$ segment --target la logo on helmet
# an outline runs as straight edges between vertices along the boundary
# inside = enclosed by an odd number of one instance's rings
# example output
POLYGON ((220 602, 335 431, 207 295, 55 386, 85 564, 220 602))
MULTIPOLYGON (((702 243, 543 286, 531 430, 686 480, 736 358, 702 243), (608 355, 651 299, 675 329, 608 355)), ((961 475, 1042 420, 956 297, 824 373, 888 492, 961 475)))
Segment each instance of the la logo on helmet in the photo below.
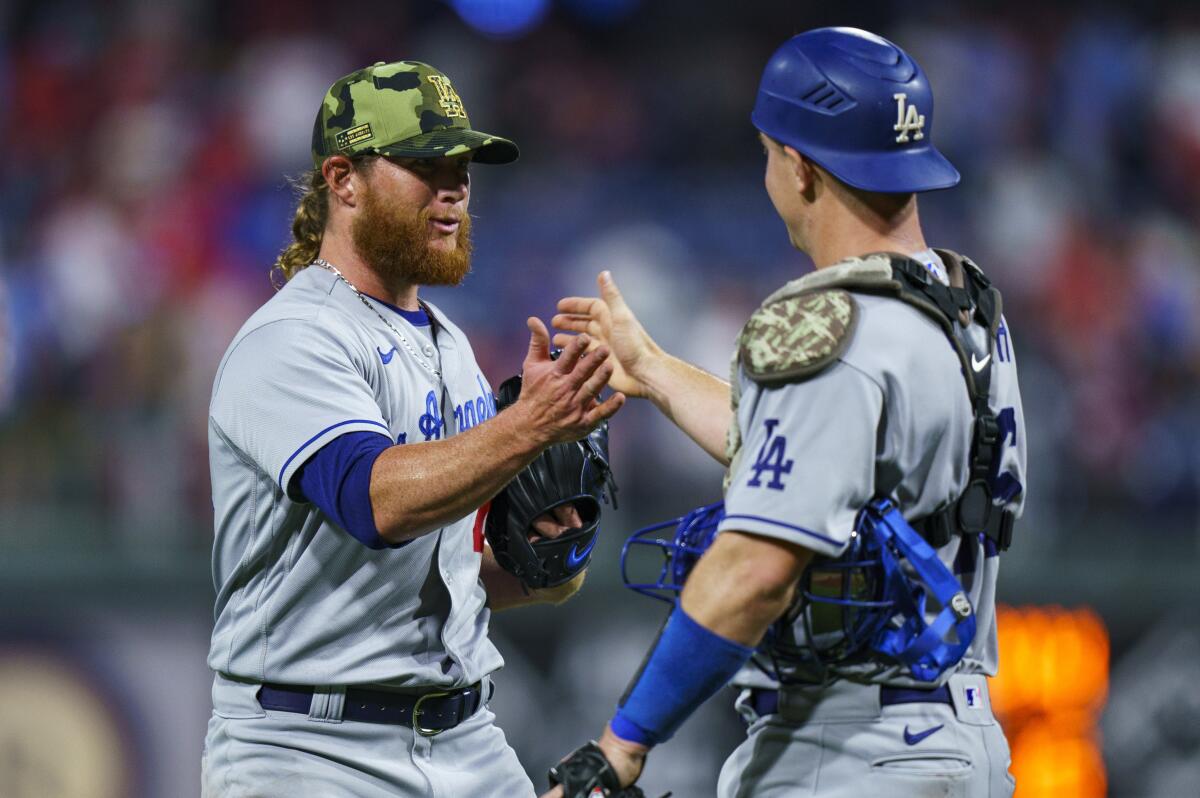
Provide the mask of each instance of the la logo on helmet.
POLYGON ((895 139, 897 143, 907 143, 910 139, 910 133, 912 141, 918 141, 924 138, 923 129, 925 122, 925 116, 919 113, 916 106, 907 104, 907 93, 897 93, 893 95, 897 103, 897 121, 893 129, 899 133, 895 139))

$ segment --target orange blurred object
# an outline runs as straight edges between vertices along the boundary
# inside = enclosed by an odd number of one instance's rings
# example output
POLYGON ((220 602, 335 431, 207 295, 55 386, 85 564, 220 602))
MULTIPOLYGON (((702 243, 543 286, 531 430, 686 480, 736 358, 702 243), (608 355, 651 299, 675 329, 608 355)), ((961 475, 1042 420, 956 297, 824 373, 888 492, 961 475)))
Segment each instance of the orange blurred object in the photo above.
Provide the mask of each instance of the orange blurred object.
POLYGON ((1092 729, 1082 730, 1060 726, 1053 719, 1037 718, 1027 723, 1012 741, 1013 773, 1017 782, 1016 797, 1021 798, 1102 798, 1106 793, 1106 776, 1100 749, 1092 729))
POLYGON ((1017 780, 1016 798, 1100 798, 1106 791, 1106 778, 1096 723, 1108 695, 1109 641, 1103 622, 1091 608, 1065 609, 1061 607, 998 607, 997 624, 1000 665, 998 675, 990 681, 992 704, 1011 742, 1013 760, 1012 771, 1017 780))

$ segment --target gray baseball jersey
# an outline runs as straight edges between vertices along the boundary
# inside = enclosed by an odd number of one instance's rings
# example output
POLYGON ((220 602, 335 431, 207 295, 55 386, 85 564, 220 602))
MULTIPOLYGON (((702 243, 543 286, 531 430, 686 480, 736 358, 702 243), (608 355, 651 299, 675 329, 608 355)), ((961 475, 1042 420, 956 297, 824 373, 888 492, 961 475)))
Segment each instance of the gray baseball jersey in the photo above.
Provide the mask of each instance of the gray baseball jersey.
POLYGON ((494 396, 463 333, 435 308, 436 348, 425 334, 381 303, 375 306, 409 340, 407 347, 380 317, 331 272, 313 266, 303 270, 247 321, 226 352, 216 376, 210 409, 209 436, 216 537, 212 566, 217 595, 209 665, 216 671, 247 680, 316 685, 369 683, 403 687, 462 687, 501 667, 502 658, 487 636, 489 616, 479 575, 481 544, 473 534, 473 515, 398 547, 367 548, 334 525, 319 509, 288 494, 289 482, 307 459, 335 437, 351 431, 377 431, 406 446, 439 439, 475 425, 495 415, 494 396))
MULTIPOLYGON (((858 513, 873 497, 892 496, 908 520, 920 519, 958 498, 966 486, 973 417, 960 362, 942 330, 922 312, 893 298, 858 293, 852 295, 859 312, 858 326, 840 359, 812 378, 767 388, 738 371, 741 395, 736 421, 743 449, 731 473, 721 531, 733 529, 796 543, 822 555, 837 556, 846 547, 858 513)), ((994 606, 998 559, 990 545, 957 536, 937 554, 960 580, 977 614, 977 634, 956 672, 995 674, 997 660, 994 606)), ((1019 484, 1025 483, 1025 432, 1011 336, 1003 320, 997 334, 989 403, 999 418, 1005 445, 1000 471, 1019 484)), ((868 665, 842 670, 844 676, 895 685, 922 686, 898 665, 883 671, 868 665)), ((935 253, 928 251, 916 255, 942 283, 947 281, 945 267, 935 253)), ((770 680, 749 666, 734 683, 770 687, 770 680)), ((988 332, 975 324, 969 332, 984 340, 988 332)), ((1022 490, 1013 505, 1019 513, 1025 494, 1022 490)))

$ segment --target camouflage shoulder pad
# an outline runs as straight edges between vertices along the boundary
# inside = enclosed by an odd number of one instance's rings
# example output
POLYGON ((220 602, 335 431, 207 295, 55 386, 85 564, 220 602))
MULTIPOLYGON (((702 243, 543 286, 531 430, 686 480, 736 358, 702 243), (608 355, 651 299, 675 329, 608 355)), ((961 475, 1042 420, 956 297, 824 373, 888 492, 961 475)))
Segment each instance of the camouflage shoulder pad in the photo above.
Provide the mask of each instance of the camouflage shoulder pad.
POLYGON ((746 324, 739 339, 739 359, 748 376, 759 383, 772 384, 804 380, 822 371, 842 354, 851 340, 858 316, 857 305, 848 291, 837 289, 825 289, 791 296, 766 304, 757 311, 746 324))

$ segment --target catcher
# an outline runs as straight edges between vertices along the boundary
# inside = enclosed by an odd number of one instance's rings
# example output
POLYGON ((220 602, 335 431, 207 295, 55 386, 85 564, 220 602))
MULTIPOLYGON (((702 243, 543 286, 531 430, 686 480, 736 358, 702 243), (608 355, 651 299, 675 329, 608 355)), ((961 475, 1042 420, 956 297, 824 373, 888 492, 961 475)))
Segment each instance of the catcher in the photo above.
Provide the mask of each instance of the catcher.
POLYGON ((722 798, 763 798, 948 795, 997 798, 1013 792, 1007 742, 990 708, 987 677, 996 671, 995 595, 1000 555, 1009 547, 1025 498, 1025 431, 1015 358, 999 292, 971 259, 928 245, 920 225, 917 194, 957 185, 960 174, 933 146, 933 96, 928 80, 912 56, 882 37, 852 28, 824 28, 795 36, 778 49, 764 70, 752 118, 766 157, 764 185, 793 245, 810 256, 816 269, 771 293, 741 331, 727 383, 663 352, 634 318, 609 274, 600 276, 601 298, 564 298, 554 325, 612 345, 615 388, 648 399, 727 468, 723 515, 708 507, 682 520, 684 552, 697 558, 663 629, 602 735, 551 769, 549 798, 587 798, 615 794, 638 779, 650 749, 671 737, 697 706, 731 681, 744 688, 737 707, 748 722, 746 741, 727 759, 715 792, 722 798), (753 668, 763 650, 772 658, 769 669, 753 668), (690 524, 712 524, 708 542, 690 524))

